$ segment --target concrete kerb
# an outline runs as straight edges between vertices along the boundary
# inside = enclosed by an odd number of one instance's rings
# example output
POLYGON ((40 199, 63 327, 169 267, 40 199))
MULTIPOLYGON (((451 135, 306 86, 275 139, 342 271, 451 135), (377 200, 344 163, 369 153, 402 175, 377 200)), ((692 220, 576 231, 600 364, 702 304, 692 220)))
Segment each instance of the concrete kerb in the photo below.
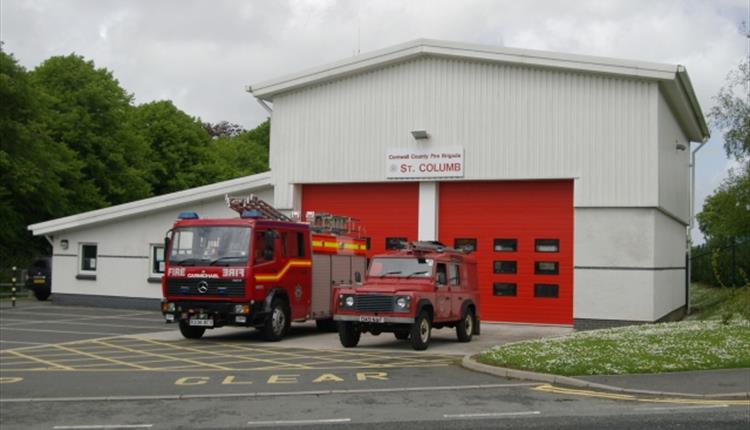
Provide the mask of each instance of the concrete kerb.
POLYGON ((513 369, 487 365, 476 361, 471 354, 467 354, 463 358, 461 363, 462 367, 475 371, 501 377, 533 381, 576 388, 583 388, 625 394, 654 396, 657 397, 677 397, 703 399, 723 400, 750 399, 750 392, 711 394, 703 394, 668 392, 645 390, 631 389, 590 382, 578 378, 513 369))

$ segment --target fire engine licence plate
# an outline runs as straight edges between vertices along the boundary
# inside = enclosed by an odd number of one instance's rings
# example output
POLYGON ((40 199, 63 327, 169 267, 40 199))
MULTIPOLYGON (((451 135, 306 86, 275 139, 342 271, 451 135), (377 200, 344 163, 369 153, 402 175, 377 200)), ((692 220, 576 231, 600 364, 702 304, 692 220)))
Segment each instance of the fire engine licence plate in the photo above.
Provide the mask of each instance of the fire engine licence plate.
POLYGON ((214 323, 215 322, 211 319, 190 319, 189 321, 189 325, 192 326, 209 327, 213 327, 214 323))
POLYGON ((385 323, 385 317, 371 316, 360 316, 359 319, 360 322, 385 323))

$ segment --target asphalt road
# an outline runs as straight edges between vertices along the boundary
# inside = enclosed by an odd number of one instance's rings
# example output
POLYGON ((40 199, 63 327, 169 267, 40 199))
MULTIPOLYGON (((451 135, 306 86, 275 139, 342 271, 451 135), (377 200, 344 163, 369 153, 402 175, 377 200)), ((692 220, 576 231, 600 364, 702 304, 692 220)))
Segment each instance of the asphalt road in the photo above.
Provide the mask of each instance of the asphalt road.
POLYGON ((213 428, 361 428, 365 429, 438 428, 613 428, 746 428, 750 423, 750 404, 746 401, 719 401, 630 397, 577 390, 564 390, 536 383, 497 378, 458 367, 457 356, 428 351, 419 353, 400 348, 367 348, 345 349, 332 342, 309 342, 309 327, 297 328, 289 340, 278 343, 261 342, 253 332, 218 334, 199 340, 184 340, 154 312, 65 307, 26 301, 19 309, 0 309, 0 427, 4 430, 20 429, 213 428))

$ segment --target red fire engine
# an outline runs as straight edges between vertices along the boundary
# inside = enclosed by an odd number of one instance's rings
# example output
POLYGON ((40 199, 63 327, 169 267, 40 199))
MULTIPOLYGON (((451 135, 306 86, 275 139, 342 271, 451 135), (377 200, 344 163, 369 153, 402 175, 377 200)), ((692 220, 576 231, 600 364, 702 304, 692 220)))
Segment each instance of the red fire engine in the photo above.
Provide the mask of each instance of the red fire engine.
POLYGON ((238 219, 201 219, 195 212, 182 212, 165 239, 165 274, 162 280, 162 312, 167 323, 178 323, 182 335, 187 338, 200 338, 206 330, 228 325, 259 328, 265 340, 276 341, 284 337, 293 321, 316 320, 320 329, 335 329, 330 310, 332 287, 360 281, 366 265, 366 243, 360 236, 360 229, 353 218, 312 212, 306 213, 306 222, 296 222, 256 197, 234 198, 226 196, 228 206, 240 214, 238 219))

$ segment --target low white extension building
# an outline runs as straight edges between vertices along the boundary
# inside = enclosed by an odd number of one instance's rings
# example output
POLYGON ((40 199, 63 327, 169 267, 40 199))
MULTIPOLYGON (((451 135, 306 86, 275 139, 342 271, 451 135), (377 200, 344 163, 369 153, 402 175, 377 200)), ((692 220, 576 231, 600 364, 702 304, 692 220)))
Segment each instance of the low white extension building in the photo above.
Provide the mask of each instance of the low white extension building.
POLYGON ((158 245, 179 210, 190 209, 207 216, 233 216, 221 203, 224 193, 255 192, 285 211, 325 211, 358 217, 367 230, 371 255, 398 245, 403 240, 438 240, 449 245, 474 247, 479 264, 482 316, 485 321, 557 324, 591 327, 679 317, 686 305, 686 229, 691 217, 690 164, 691 142, 704 142, 709 132, 684 66, 426 40, 417 40, 251 86, 247 89, 271 112, 271 172, 30 226, 35 235, 47 235, 54 245, 53 292, 57 300, 77 301, 104 296, 159 298, 159 286, 148 282, 158 275, 158 245))

